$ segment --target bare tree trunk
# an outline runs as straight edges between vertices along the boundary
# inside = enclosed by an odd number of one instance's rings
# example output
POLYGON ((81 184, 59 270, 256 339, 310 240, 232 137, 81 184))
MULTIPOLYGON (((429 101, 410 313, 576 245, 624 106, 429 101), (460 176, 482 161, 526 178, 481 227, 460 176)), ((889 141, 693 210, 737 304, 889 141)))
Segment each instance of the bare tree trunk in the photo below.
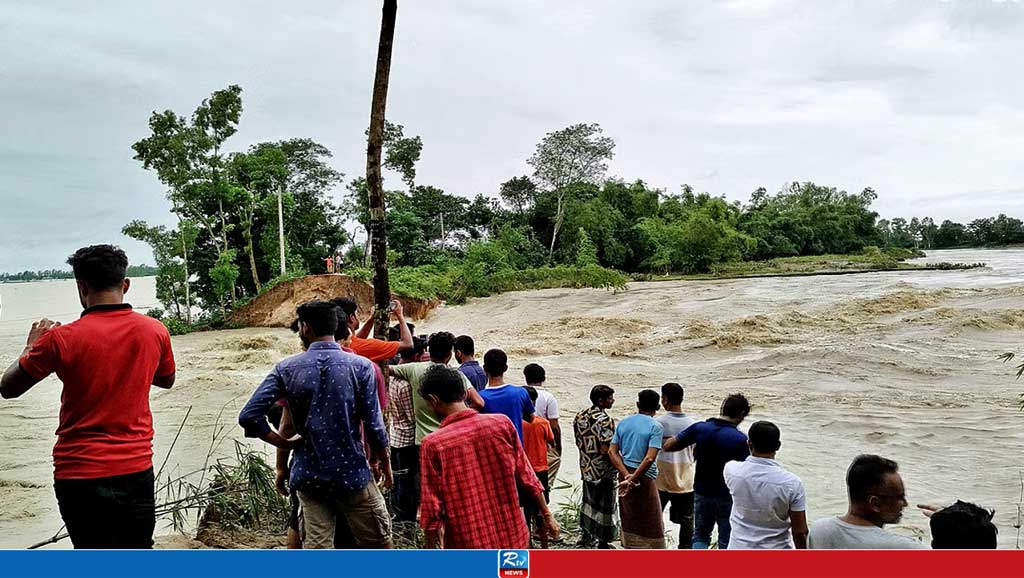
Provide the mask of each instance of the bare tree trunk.
POLYGON ((251 220, 246 224, 247 228, 244 234, 246 242, 249 259, 250 267, 255 288, 257 293, 262 292, 262 286, 258 274, 257 265, 254 253, 254 249, 251 229, 252 225, 251 220))
POLYGON ((386 338, 389 315, 387 309, 391 298, 387 265, 386 215, 381 170, 382 143, 388 86, 397 9, 397 0, 384 0, 372 99, 367 154, 367 180, 369 200, 370 231, 373 269, 374 299, 378 315, 375 324, 375 337, 386 338))
MULTIPOLYGON (((191 300, 189 280, 190 275, 189 268, 188 253, 186 239, 184 231, 181 231, 182 248, 184 268, 184 282, 185 304, 185 319, 187 324, 191 325, 192 321, 191 316, 191 300)), ((179 215, 179 230, 181 227, 181 220, 179 215)))
POLYGON ((285 275, 286 268, 285 265, 285 215, 284 202, 281 198, 285 196, 284 188, 279 185, 278 190, 278 245, 281 249, 281 275, 285 275))
POLYGON ((557 239, 558 234, 564 217, 564 208, 563 201, 564 197, 560 194, 558 198, 556 217, 554 224, 553 233, 549 253, 549 263, 553 258, 553 252, 557 239))

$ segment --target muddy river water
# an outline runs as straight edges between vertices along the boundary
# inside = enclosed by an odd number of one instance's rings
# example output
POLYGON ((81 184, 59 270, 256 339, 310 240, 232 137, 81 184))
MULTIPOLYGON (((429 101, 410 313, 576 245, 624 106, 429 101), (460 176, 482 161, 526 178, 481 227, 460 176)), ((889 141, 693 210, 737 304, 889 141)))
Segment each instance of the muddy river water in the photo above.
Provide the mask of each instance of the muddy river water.
MULTIPOLYGON (((989 268, 965 271, 897 272, 836 276, 632 283, 627 291, 551 290, 511 293, 440 309, 418 325, 417 332, 443 330, 474 335, 479 351, 501 346, 510 354, 510 381, 519 383, 525 364, 537 361, 547 369, 548 387, 560 403, 566 447, 559 479, 578 485, 578 462, 571 436, 571 416, 587 406, 589 387, 602 382, 616 388, 615 419, 632 413, 637 391, 675 380, 686 388, 685 411, 700 418, 712 416, 727 393, 743 392, 754 407, 745 425, 764 418, 780 425, 783 443, 778 460, 802 478, 808 492, 808 519, 845 512, 845 469, 855 454, 876 453, 899 461, 910 504, 964 499, 995 509, 1001 548, 1015 547, 1024 463, 1024 418, 1018 404, 1024 381, 1015 381, 1012 366, 996 359, 1004 351, 1024 352, 1024 249, 935 251, 922 261, 987 262, 989 268)), ((191 412, 164 472, 188 472, 204 463, 219 426, 241 437, 235 422, 238 410, 272 363, 297 350, 296 338, 284 329, 250 329, 196 334, 173 338, 180 371, 172 391, 153 390, 151 398, 156 424, 155 459, 159 467, 189 407, 191 412)), ((0 548, 20 548, 49 537, 61 526, 51 485, 51 452, 59 400, 59 383, 52 377, 18 400, 0 402, 0 548)), ((0 363, 5 367, 21 349, 30 319, 44 315, 70 322, 78 310, 72 282, 0 285, 4 307, 0 321, 0 363)), ((896 531, 928 538, 926 518, 911 506, 896 531)), ((130 301, 148 306, 154 302, 152 280, 140 279, 130 301)), ((232 456, 235 447, 230 436, 212 447, 216 456, 232 456)), ((570 489, 555 492, 556 501, 568 500, 570 489)))

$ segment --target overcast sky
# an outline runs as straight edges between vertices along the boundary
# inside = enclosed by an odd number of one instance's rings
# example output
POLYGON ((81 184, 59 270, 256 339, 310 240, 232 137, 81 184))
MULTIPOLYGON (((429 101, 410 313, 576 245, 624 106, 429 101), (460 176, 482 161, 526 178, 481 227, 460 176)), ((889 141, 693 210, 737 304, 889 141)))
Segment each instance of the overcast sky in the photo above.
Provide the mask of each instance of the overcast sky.
MULTIPOLYGON (((1024 51, 1024 3, 1017 1, 653 1, 400 1, 387 115, 426 143, 417 181, 464 195, 495 194, 501 181, 529 171, 525 162, 544 133, 578 122, 598 122, 618 144, 609 174, 675 192, 683 184, 743 201, 760 185, 774 192, 791 180, 810 180, 856 192, 869 185, 880 194, 875 209, 884 217, 919 215, 963 221, 1004 212, 1024 218, 1024 81, 1019 60, 1024 51)), ((120 227, 134 218, 171 224, 161 184, 132 158, 131 144, 146 135, 150 112, 169 108, 187 116, 208 93, 235 82, 244 88, 241 131, 228 142, 234 151, 263 140, 310 136, 335 151, 335 166, 352 178, 364 171, 364 141, 380 17, 380 1, 296 2, 57 2, 0 0, 0 271, 56 267, 78 246, 99 242, 121 242, 134 263, 153 262, 148 249, 121 236, 120 227)))

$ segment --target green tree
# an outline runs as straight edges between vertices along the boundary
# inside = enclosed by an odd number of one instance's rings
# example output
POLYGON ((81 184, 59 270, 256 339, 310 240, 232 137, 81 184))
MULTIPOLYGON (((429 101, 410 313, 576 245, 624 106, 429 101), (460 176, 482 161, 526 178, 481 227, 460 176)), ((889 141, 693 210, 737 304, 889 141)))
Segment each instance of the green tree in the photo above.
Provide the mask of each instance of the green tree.
POLYGON ((575 265, 580 268, 590 265, 598 265, 597 249, 587 234, 586 230, 581 227, 578 231, 579 240, 578 249, 576 254, 575 265))
POLYGON ((537 146, 535 152, 527 162, 534 168, 534 179, 554 195, 556 207, 549 251, 549 260, 553 257, 558 235, 565 216, 566 202, 575 190, 571 185, 582 184, 598 184, 603 178, 607 170, 607 161, 613 157, 615 144, 611 138, 603 136, 603 130, 596 124, 578 124, 547 134, 537 146))

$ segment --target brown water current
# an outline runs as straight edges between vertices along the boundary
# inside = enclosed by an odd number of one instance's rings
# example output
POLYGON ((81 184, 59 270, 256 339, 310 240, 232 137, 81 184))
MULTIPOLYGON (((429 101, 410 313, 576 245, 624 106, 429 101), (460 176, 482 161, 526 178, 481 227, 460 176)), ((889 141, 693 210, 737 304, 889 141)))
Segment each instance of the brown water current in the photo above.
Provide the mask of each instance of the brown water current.
MULTIPOLYGON (((615 419, 633 413, 637 391, 675 380, 686 388, 685 411, 699 418, 712 416, 727 393, 742 392, 752 401, 753 412, 741 429, 760 419, 772 420, 783 430, 779 462, 804 479, 810 520, 845 512, 845 468, 858 453, 877 453, 899 461, 911 505, 897 531, 928 538, 927 519, 911 506, 917 502, 942 503, 962 498, 995 509, 1001 548, 1014 547, 1024 462, 1024 416, 1017 407, 1023 385, 997 356, 1006 351, 1024 352, 1024 250, 935 251, 922 261, 988 262, 989 269, 947 272, 882 273, 845 276, 633 283, 627 291, 553 290, 510 293, 437 310, 416 331, 446 330, 475 336, 479 353, 496 346, 510 353, 509 381, 521 384, 522 366, 535 361, 547 368, 548 387, 560 402, 565 450, 559 479, 578 485, 578 462, 571 434, 572 415, 588 406, 589 387, 600 382, 616 388, 615 419)), ((156 422, 155 459, 159 467, 189 406, 193 410, 164 471, 185 473, 204 464, 218 422, 240 437, 235 421, 239 409, 274 362, 298 350, 296 338, 285 329, 247 329, 174 337, 179 381, 171 391, 153 390, 151 400, 156 422)), ((61 524, 52 492, 50 452, 59 400, 59 382, 51 378, 19 400, 0 402, 0 440, 7 449, 0 459, 0 547, 19 548, 50 536, 61 524)), ((0 361, 5 367, 21 349, 30 318, 44 314, 70 321, 77 313, 72 285, 55 283, 0 285, 5 307, 0 323, 0 361)), ((234 454, 230 438, 212 449, 216 457, 234 454)), ((137 287, 136 302, 153 302, 150 291, 137 287)), ((555 501, 568 499, 570 489, 555 491, 555 501)))

